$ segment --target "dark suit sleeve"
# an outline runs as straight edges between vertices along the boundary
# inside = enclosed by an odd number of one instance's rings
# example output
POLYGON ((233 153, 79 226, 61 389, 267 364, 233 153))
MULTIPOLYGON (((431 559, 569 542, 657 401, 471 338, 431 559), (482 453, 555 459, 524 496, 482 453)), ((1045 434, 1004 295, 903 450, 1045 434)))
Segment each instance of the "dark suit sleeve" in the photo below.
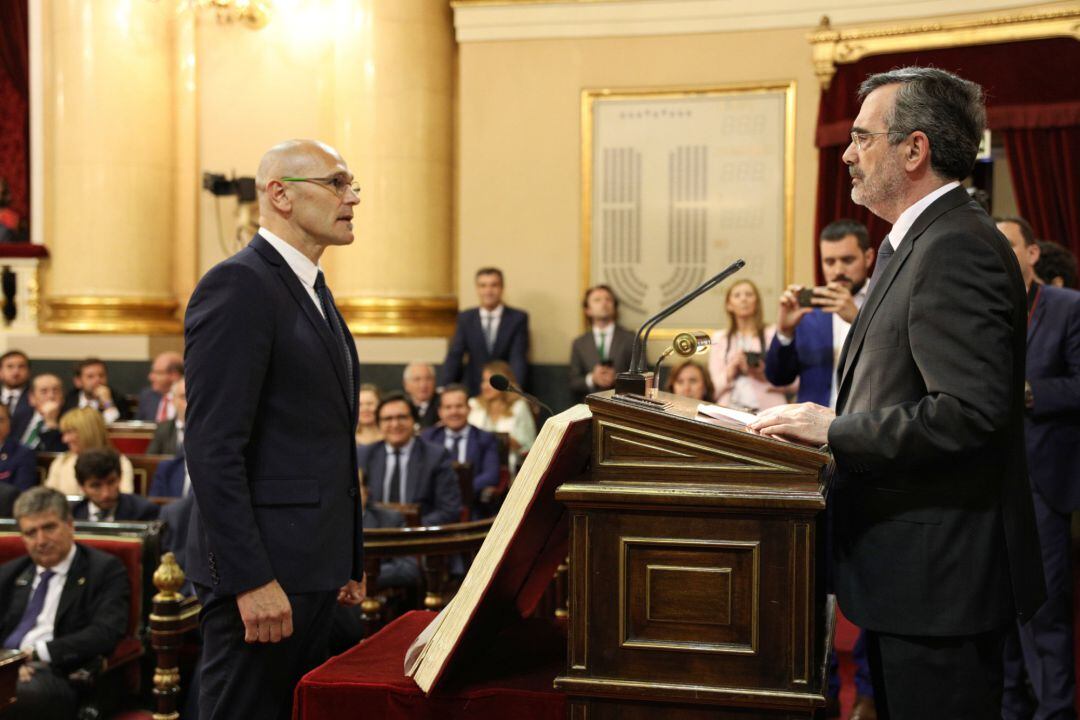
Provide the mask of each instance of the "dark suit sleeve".
POLYGON ((169 430, 169 423, 161 423, 156 428, 150 443, 147 448, 146 454, 165 454, 165 446, 168 438, 169 430))
POLYGON ((527 313, 520 311, 521 320, 511 340, 509 351, 509 363, 521 387, 528 388, 529 319, 527 313))
POLYGON ((27 448, 20 447, 20 457, 17 465, 13 469, 11 484, 21 490, 26 490, 38 485, 38 479, 35 454, 27 448))
POLYGON ((46 643, 53 666, 63 671, 70 671, 99 656, 108 656, 115 648, 127 629, 130 609, 130 589, 126 570, 118 559, 108 556, 100 566, 91 568, 100 577, 91 580, 89 592, 95 593, 90 602, 90 621, 78 630, 46 643))
MULTIPOLYGON (((18 489, 6 483, 0 483, 0 518, 13 518, 13 506, 15 501, 20 494, 18 489)), ((0 608, 6 608, 6 605, 0 604, 0 608)))
POLYGON ((569 373, 570 387, 573 392, 579 395, 587 395, 590 391, 586 379, 592 368, 588 366, 586 361, 582 355, 579 348, 579 341, 576 339, 572 342, 569 369, 569 373))
POLYGON ((131 519, 141 521, 150 521, 157 520, 160 515, 160 507, 157 505, 137 495, 127 495, 130 499, 131 511, 131 519))
POLYGON ((235 594, 258 587, 274 580, 274 572, 254 514, 245 454, 258 410, 273 343, 273 304, 255 270, 236 263, 223 263, 206 274, 193 295, 187 313, 185 369, 187 378, 186 457, 203 529, 215 554, 217 572, 235 594))
MULTIPOLYGON (((994 434, 1012 423, 1014 347, 1014 308, 1010 299, 1016 296, 1001 256, 984 240, 972 234, 954 232, 920 240, 929 242, 917 266, 908 269, 915 273, 906 316, 911 355, 927 391, 921 399, 839 417, 833 422, 827 437, 839 469, 877 470, 889 466, 923 466, 985 448, 994 434)), ((863 353, 872 342, 885 346, 899 341, 897 321, 903 322, 903 309, 889 308, 887 296, 864 340, 863 353)), ((905 362, 905 358, 889 358, 883 354, 881 362, 905 362)))
POLYGON ((129 404, 124 394, 117 391, 110 386, 110 391, 112 392, 113 404, 119 413, 119 420, 132 420, 132 415, 129 404))
POLYGON ((475 490, 478 491, 485 487, 498 485, 500 471, 496 440, 494 435, 486 433, 479 436, 478 445, 480 452, 480 461, 478 467, 474 469, 473 485, 475 490))
POLYGON ((1057 416, 1064 418, 1068 417, 1075 421, 1080 418, 1080 294, 1070 293, 1068 297, 1070 301, 1067 307, 1068 312, 1065 323, 1062 352, 1065 360, 1065 373, 1057 377, 1044 377, 1029 380, 1034 400, 1032 415, 1035 420, 1042 420, 1057 416))
POLYGON ((789 385, 797 379, 799 374, 799 362, 797 348, 797 342, 794 338, 786 347, 780 341, 775 333, 765 357, 765 376, 773 386, 784 386, 789 385))
POLYGON ((466 349, 465 332, 465 313, 459 313, 454 335, 450 343, 442 365, 440 369, 441 383, 443 385, 460 382, 462 375, 463 360, 466 349))
POLYGON ((461 497, 457 477, 453 469, 449 452, 444 448, 429 445, 429 449, 438 452, 437 458, 432 473, 433 508, 426 514, 421 517, 422 526, 440 525, 459 521, 461 516, 461 497))
POLYGON ((68 450, 67 446, 62 440, 62 435, 58 428, 51 430, 46 430, 40 435, 41 441, 40 450, 47 452, 65 452, 68 450))

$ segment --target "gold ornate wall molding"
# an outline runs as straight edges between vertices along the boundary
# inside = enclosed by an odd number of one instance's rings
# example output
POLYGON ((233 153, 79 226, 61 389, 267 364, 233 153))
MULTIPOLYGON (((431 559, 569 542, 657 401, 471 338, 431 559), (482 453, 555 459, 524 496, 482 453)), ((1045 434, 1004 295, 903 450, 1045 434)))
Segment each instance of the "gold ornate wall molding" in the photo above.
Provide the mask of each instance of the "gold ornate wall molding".
POLYGON ((176 316, 179 304, 175 299, 164 299, 128 297, 64 296, 47 298, 45 302, 46 313, 40 323, 40 331, 48 333, 92 333, 115 334, 168 335, 182 333, 182 323, 176 316))
POLYGON ((456 296, 419 298, 371 297, 353 297, 335 298, 336 303, 352 334, 359 336, 408 337, 450 337, 455 329, 458 306, 456 296))
POLYGON ((819 28, 807 36, 812 48, 815 71, 824 89, 828 89, 837 65, 853 63, 867 56, 918 50, 1010 42, 1060 37, 1071 37, 1080 40, 1080 5, 1069 3, 1058 9, 1022 10, 1005 13, 982 14, 946 21, 854 28, 839 30, 832 28, 829 16, 823 16, 819 28))

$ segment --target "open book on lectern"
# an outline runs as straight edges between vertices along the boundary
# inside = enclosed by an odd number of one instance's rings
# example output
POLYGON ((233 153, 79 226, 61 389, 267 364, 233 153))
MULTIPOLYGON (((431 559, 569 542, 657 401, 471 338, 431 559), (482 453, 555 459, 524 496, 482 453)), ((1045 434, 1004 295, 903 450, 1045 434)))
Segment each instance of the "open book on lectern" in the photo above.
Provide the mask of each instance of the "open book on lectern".
POLYGON ((430 693, 455 660, 482 646, 507 625, 533 613, 568 549, 568 528, 563 505, 555 500, 555 488, 587 474, 591 447, 591 411, 582 403, 548 419, 533 445, 456 596, 409 648, 405 658, 405 671, 425 693, 430 693))

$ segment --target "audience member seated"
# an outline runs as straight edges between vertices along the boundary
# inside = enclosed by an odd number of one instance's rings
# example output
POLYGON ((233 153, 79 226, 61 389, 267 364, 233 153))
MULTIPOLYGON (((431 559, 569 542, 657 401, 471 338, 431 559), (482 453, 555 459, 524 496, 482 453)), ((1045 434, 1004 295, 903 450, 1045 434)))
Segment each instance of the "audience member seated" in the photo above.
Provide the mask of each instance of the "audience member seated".
MULTIPOLYGON (((418 559, 411 556, 382 559, 379 566, 379 574, 374 586, 368 585, 368 593, 402 588, 408 594, 421 585, 422 577, 418 559)), ((336 602, 334 606, 333 627, 330 637, 330 654, 336 655, 354 646, 368 634, 360 606, 347 606, 336 602)), ((405 519, 400 513, 390 508, 378 506, 369 501, 368 476, 361 473, 360 489, 363 509, 363 529, 396 528, 405 528, 405 519)))
POLYGON ((20 490, 25 490, 38 484, 35 453, 19 442, 10 432, 11 424, 10 412, 6 406, 0 405, 0 483, 10 485, 20 490))
POLYGON ((31 655, 19 673, 16 704, 5 717, 32 719, 76 717, 78 692, 68 679, 69 674, 112 652, 128 627, 130 585, 123 563, 111 555, 74 542, 74 523, 65 496, 53 490, 39 486, 24 493, 16 502, 14 512, 28 555, 0 565, 0 633, 5 647, 20 649, 31 655))
POLYGON ((174 400, 169 393, 175 383, 183 377, 183 359, 179 352, 165 351, 154 358, 148 377, 149 385, 141 390, 135 419, 148 422, 162 423, 175 417, 176 411, 174 400))
POLYGON ((419 362, 411 362, 406 367, 403 374, 403 389, 409 401, 416 410, 416 415, 421 428, 427 428, 435 425, 438 420, 439 397, 436 391, 436 381, 434 368, 431 364, 419 362))
MULTIPOLYGON (((107 435, 107 431, 103 418, 98 411, 88 407, 74 409, 63 414, 60 420, 61 435, 69 449, 56 458, 51 464, 48 471, 45 485, 67 495, 81 494, 81 489, 75 475, 75 466, 80 452, 111 447, 107 435)), ((124 456, 120 454, 121 472, 120 491, 127 493, 134 493, 133 468, 130 461, 124 456)))
POLYGON ((66 413, 72 409, 89 407, 99 411, 106 423, 110 423, 131 418, 128 404, 123 394, 116 391, 109 385, 106 364, 101 360, 94 357, 76 363, 74 373, 74 388, 67 394, 62 412, 66 413))
POLYGON ((14 503, 20 495, 20 490, 14 486, 0 481, 0 518, 11 519, 13 516, 14 503))
POLYGON ((190 476, 187 469, 186 458, 182 453, 159 464, 151 481, 148 491, 148 497, 187 497, 191 492, 190 476))
POLYGON ((382 434, 379 428, 376 416, 376 410, 380 401, 380 394, 377 386, 369 383, 360 384, 358 403, 358 423, 355 437, 357 446, 382 441, 382 434))
POLYGON ((1039 251, 1039 258, 1035 265, 1035 274, 1044 284, 1072 289, 1077 289, 1077 268, 1078 264, 1076 256, 1068 249, 1056 242, 1041 239, 1038 243, 1039 251))
POLYGON ((528 402, 518 395, 510 392, 500 392, 491 386, 490 377, 500 373, 516 384, 516 378, 507 362, 495 361, 483 366, 482 386, 479 396, 470 399, 469 424, 489 432, 508 434, 510 447, 509 458, 511 477, 515 474, 521 463, 522 455, 530 449, 537 435, 535 419, 528 402))
POLYGON ((455 331, 441 369, 441 385, 464 382, 472 396, 480 392, 482 368, 493 360, 504 360, 513 368, 513 373, 523 386, 527 384, 529 336, 527 312, 501 304, 504 285, 502 271, 490 266, 477 271, 475 279, 480 307, 467 309, 459 314, 455 331), (464 359, 467 354, 468 364, 464 359))
POLYGON ((730 287, 725 299, 725 305, 729 320, 727 331, 717 331, 713 336, 709 364, 710 375, 717 392, 717 403, 755 412, 789 402, 786 395, 790 388, 779 388, 769 383, 764 374, 764 355, 774 335, 774 327, 764 325, 761 298, 756 286, 751 280, 740 280, 730 287))
POLYGON ((26 354, 18 350, 12 350, 0 355, 0 403, 9 408, 12 423, 11 432, 16 438, 21 438, 33 414, 29 401, 30 362, 26 354))
POLYGON ((120 456, 112 447, 82 451, 75 464, 75 474, 84 498, 72 508, 74 519, 98 522, 137 521, 148 521, 158 519, 159 507, 138 495, 120 492, 120 456))
POLYGON ((677 365, 672 369, 665 385, 664 390, 671 393, 708 403, 712 402, 715 395, 715 388, 705 368, 694 361, 688 359, 677 365))
POLYGON ((48 373, 44 373, 35 377, 31 383, 28 401, 33 409, 33 414, 21 439, 22 443, 32 450, 50 452, 62 452, 68 449, 62 438, 59 421, 63 398, 63 389, 62 382, 58 376, 48 373))
POLYGON ((377 416, 385 441, 358 447, 358 467, 367 479, 373 502, 405 503, 420 505, 421 523, 426 526, 446 524, 460 520, 461 502, 460 491, 449 454, 443 447, 431 444, 415 435, 416 418, 412 406, 402 393, 392 393, 383 398, 377 409, 377 416))
POLYGON ((158 454, 175 455, 182 451, 186 405, 186 385, 184 377, 180 377, 173 384, 171 388, 166 394, 169 399, 169 406, 173 412, 173 417, 159 422, 147 450, 147 454, 158 454))
POLYGON ((469 463, 473 471, 473 487, 477 498, 482 499, 484 490, 496 486, 499 481, 498 443, 494 435, 477 427, 468 424, 469 410, 467 388, 460 384, 453 384, 444 388, 440 398, 439 414, 440 424, 423 432, 422 437, 432 443, 446 447, 453 462, 469 463))
POLYGON ((614 388, 617 373, 625 371, 629 368, 635 334, 631 331, 616 324, 618 313, 618 299, 608 285, 597 285, 586 290, 583 302, 584 313, 591 329, 579 336, 572 343, 570 362, 570 386, 576 401, 582 402, 587 394, 614 388))

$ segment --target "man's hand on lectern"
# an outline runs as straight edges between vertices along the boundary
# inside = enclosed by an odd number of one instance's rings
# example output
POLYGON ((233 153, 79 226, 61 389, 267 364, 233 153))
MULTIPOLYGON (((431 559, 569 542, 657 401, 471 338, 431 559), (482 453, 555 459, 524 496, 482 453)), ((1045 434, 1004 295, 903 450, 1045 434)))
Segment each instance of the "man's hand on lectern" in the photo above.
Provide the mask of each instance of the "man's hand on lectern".
POLYGON ((238 610, 245 627, 245 641, 250 643, 259 642, 268 642, 275 643, 293 634, 292 612, 289 600, 278 582, 274 580, 264 585, 238 594, 237 599, 238 610))

